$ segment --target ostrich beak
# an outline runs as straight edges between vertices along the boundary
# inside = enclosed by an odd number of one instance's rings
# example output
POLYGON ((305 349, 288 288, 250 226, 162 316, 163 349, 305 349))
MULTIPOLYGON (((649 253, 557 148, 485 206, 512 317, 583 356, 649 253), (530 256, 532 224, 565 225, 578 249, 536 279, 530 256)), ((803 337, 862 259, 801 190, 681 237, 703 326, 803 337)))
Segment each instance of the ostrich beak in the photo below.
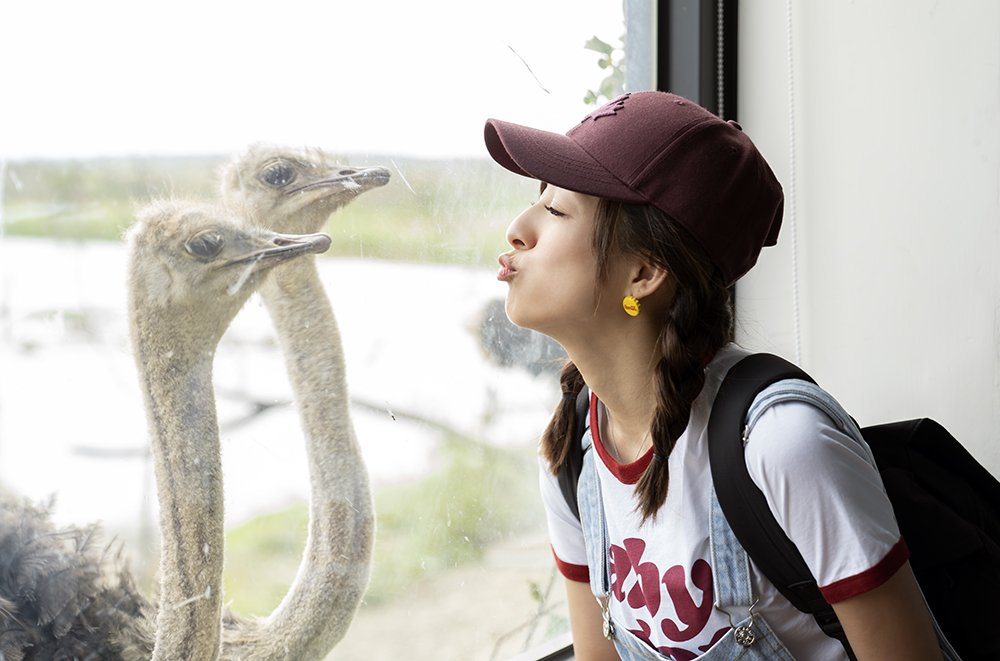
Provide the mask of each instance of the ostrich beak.
POLYGON ((324 233, 301 235, 281 234, 263 231, 254 240, 250 250, 242 255, 222 262, 215 268, 224 268, 252 263, 254 272, 271 268, 276 265, 303 255, 324 253, 330 246, 332 242, 331 236, 324 233))
POLYGON ((387 184, 391 176, 389 170, 384 167, 378 166, 366 168, 354 168, 346 167, 340 168, 336 174, 285 191, 284 195, 290 195, 317 188, 328 188, 331 195, 340 192, 359 194, 371 189, 387 184))

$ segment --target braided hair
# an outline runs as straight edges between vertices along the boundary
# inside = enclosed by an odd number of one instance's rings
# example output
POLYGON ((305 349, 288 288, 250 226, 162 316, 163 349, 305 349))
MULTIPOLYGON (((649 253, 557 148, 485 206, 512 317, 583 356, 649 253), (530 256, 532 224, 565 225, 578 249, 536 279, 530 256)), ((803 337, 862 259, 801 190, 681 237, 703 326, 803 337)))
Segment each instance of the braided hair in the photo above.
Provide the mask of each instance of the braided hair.
MULTIPOLYGON (((733 336, 733 316, 731 298, 724 281, 704 251, 686 229, 653 205, 623 203, 601 199, 596 212, 593 240, 597 259, 598 287, 607 280, 613 260, 620 255, 639 255, 671 274, 675 281, 674 295, 664 315, 661 331, 657 341, 654 386, 656 390, 656 409, 651 428, 654 457, 637 484, 638 509, 644 521, 654 517, 666 499, 669 483, 668 458, 677 441, 688 425, 692 403, 704 387, 706 363, 714 353, 731 341, 733 336)), ((563 395, 542 438, 541 451, 554 475, 558 474, 572 444, 575 415, 575 397, 585 385, 582 375, 571 361, 567 361, 560 378, 563 395)))

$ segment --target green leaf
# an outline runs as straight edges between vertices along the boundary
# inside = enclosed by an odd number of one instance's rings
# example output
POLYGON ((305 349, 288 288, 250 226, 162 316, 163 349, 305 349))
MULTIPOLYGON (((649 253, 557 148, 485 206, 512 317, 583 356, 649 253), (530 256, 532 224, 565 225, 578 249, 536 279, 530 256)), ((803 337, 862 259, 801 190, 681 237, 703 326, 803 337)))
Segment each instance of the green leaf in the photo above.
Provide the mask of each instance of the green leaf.
POLYGON ((594 36, 583 46, 587 49, 608 55, 610 61, 610 56, 613 51, 613 47, 594 36))
POLYGON ((616 96, 615 91, 615 82, 613 77, 608 77, 601 83, 600 93, 609 99, 613 99, 616 96))

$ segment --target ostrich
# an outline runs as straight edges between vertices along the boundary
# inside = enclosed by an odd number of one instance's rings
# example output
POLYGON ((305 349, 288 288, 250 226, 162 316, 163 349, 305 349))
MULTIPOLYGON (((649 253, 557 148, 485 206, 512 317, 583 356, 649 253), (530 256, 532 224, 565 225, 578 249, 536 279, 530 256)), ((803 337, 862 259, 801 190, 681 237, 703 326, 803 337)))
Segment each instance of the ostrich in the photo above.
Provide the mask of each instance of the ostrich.
POLYGON ((150 658, 214 660, 219 657, 223 545, 223 507, 218 430, 212 385, 212 357, 222 334, 269 268, 298 256, 327 250, 331 241, 325 234, 297 237, 239 227, 220 207, 163 201, 141 209, 129 234, 128 308, 132 343, 147 412, 158 490, 162 543, 160 604, 157 610, 138 591, 120 558, 96 545, 97 527, 55 531, 45 510, 6 496, 0 516, 0 657, 7 661, 54 659, 143 661, 150 658))
POLYGON ((284 228, 276 231, 297 232, 301 229, 310 228, 317 232, 323 227, 331 214, 370 189, 385 185, 390 179, 390 172, 384 167, 358 168, 339 164, 319 149, 297 149, 260 143, 251 146, 246 152, 230 161, 222 170, 221 194, 224 202, 232 206, 236 213, 257 227, 284 228))
MULTIPOLYGON (((368 475, 351 422, 343 353, 336 321, 312 258, 282 265, 260 286, 260 294, 275 325, 298 406, 307 445, 311 486, 309 533, 301 565, 289 592, 272 614, 258 620, 231 619, 223 632, 222 654, 224 658, 312 660, 324 658, 347 631, 366 588, 370 573, 375 522, 368 475)), ((338 165, 320 151, 303 151, 256 145, 224 168, 221 195, 250 228, 309 233, 319 231, 331 213, 369 189, 387 184, 389 173, 385 168, 352 168, 338 165)))
POLYGON ((220 217, 215 208, 160 203, 140 214, 136 227, 129 234, 128 302, 132 343, 147 410, 160 509, 161 547, 161 589, 154 659, 215 659, 218 653, 221 622, 223 551, 223 497, 219 436, 212 379, 212 358, 222 335, 268 269, 295 256, 327 250, 331 238, 319 233, 304 238, 241 228, 220 217))

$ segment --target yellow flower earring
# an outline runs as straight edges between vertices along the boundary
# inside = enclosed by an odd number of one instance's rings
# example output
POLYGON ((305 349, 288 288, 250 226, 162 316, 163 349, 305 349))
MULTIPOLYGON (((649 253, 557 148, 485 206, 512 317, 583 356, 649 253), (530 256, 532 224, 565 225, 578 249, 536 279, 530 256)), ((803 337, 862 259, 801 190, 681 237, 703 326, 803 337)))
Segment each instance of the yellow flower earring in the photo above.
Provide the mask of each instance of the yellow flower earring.
POLYGON ((630 295, 624 298, 623 303, 623 308, 627 314, 633 317, 638 316, 640 313, 641 306, 639 300, 630 295))

